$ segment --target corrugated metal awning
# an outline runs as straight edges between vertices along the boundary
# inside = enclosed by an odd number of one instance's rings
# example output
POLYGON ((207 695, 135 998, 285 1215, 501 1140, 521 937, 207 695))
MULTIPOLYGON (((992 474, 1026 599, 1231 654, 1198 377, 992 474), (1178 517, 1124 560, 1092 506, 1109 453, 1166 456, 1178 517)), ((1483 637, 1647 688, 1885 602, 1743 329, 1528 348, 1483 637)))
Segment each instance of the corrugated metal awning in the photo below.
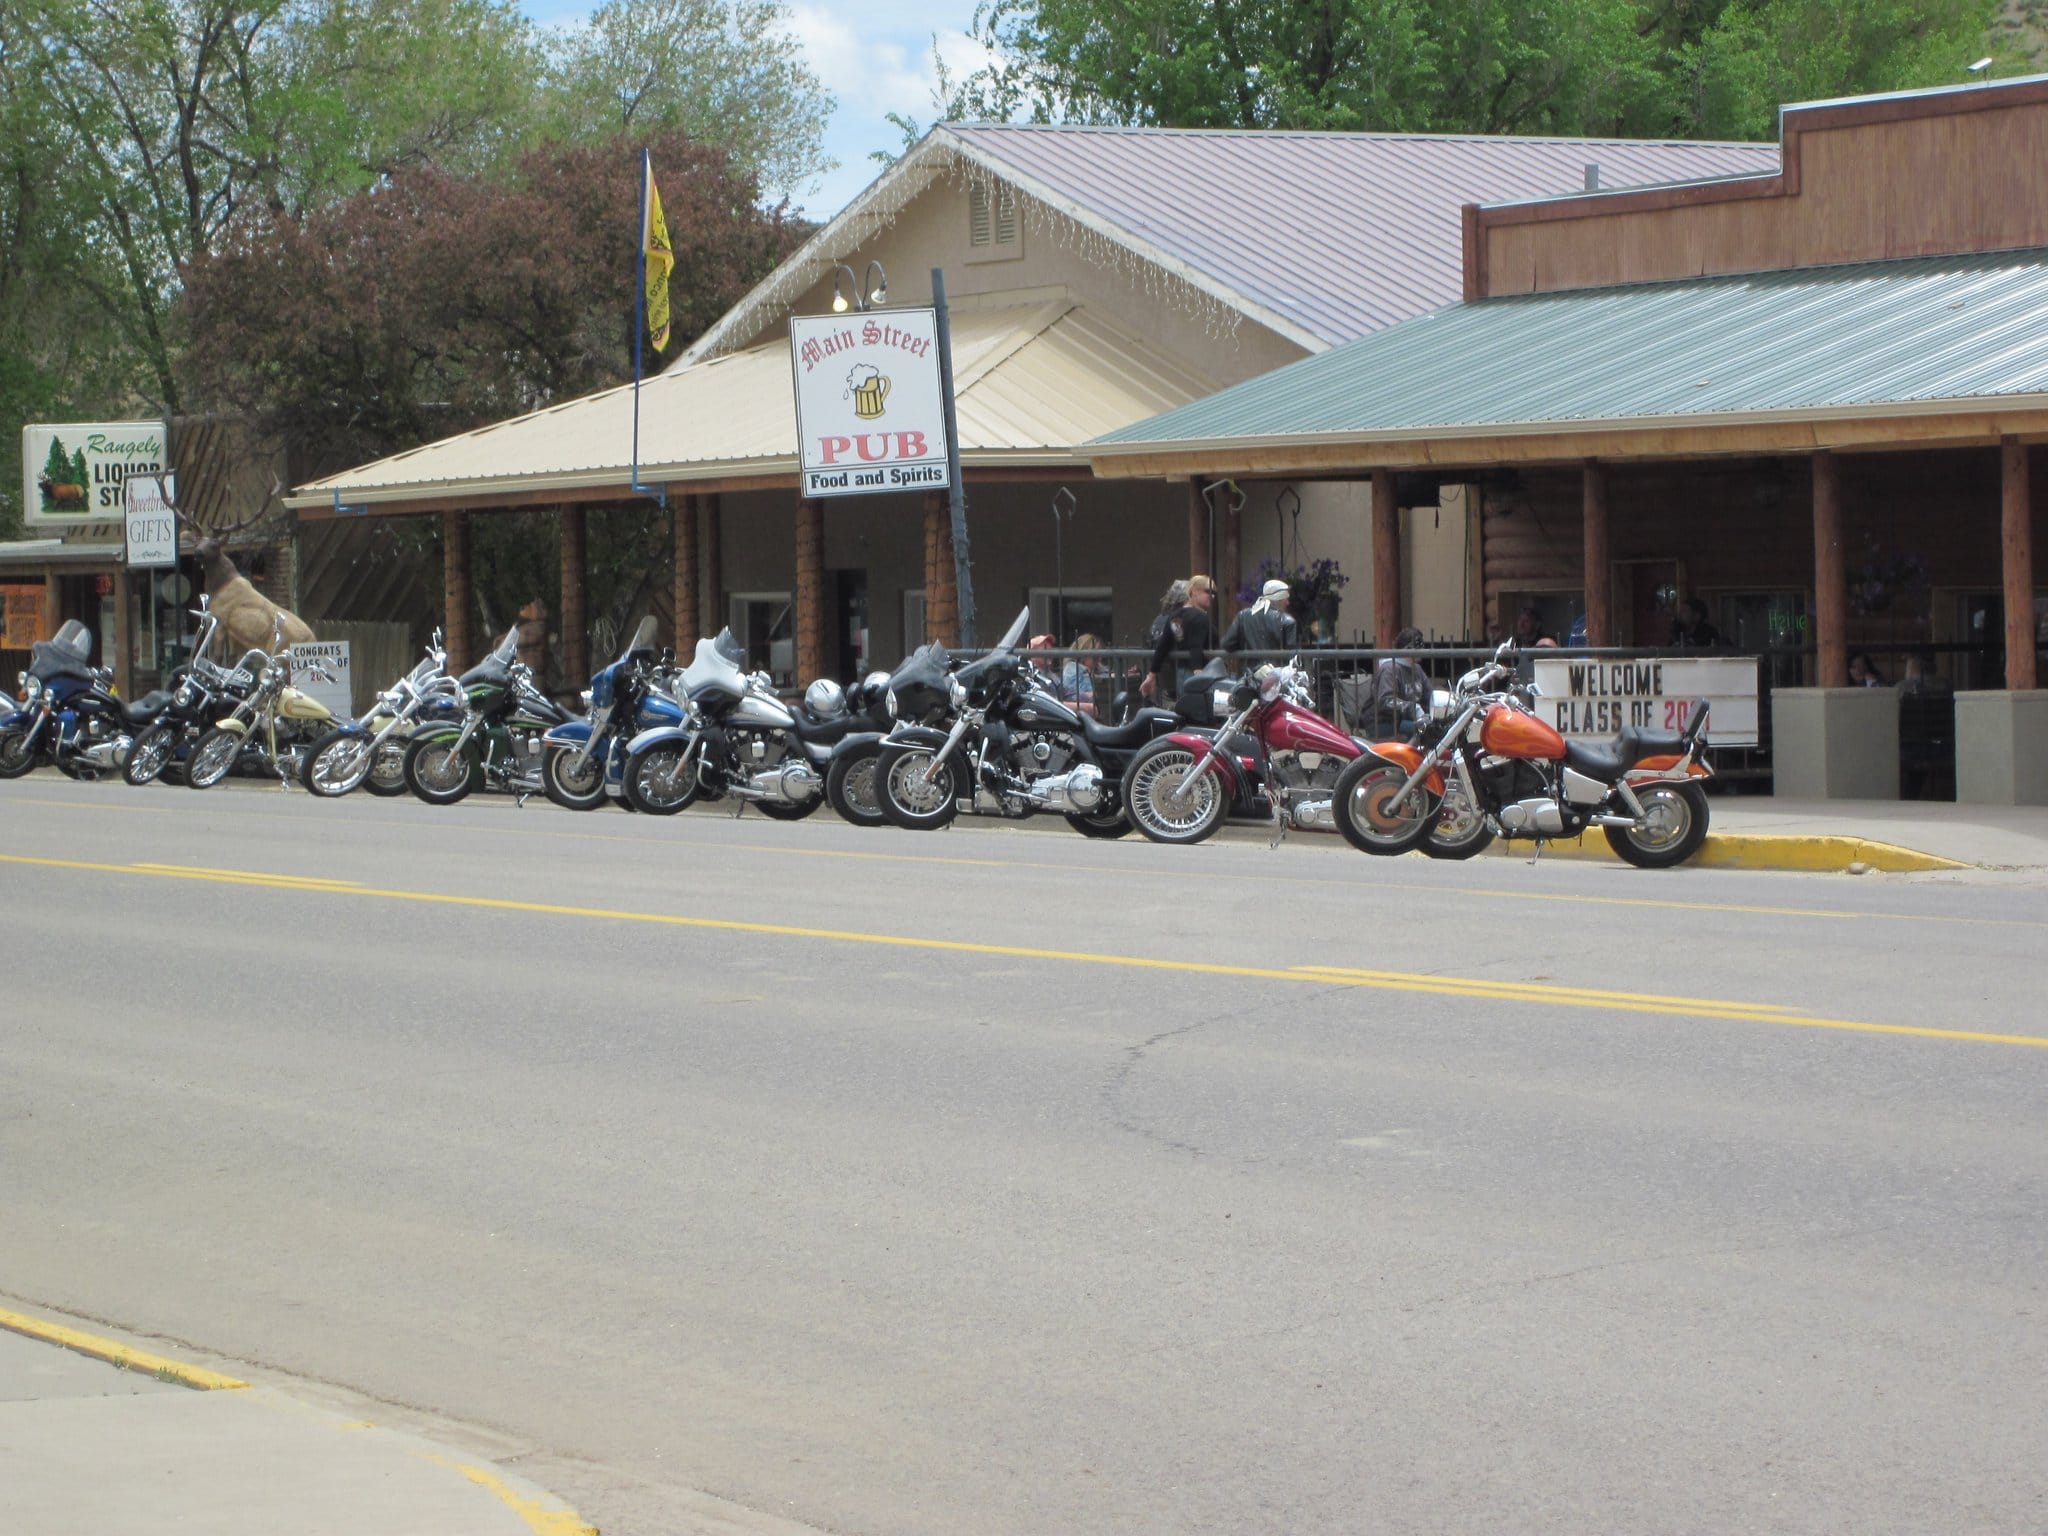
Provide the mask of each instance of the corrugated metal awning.
POLYGON ((1444 308, 1102 437, 1090 449, 1098 467, 1115 474, 1119 460, 1143 455, 1157 471, 1163 456, 1297 445, 1367 444, 1561 432, 1945 413, 1996 406, 2040 406, 2048 389, 2048 251, 2031 250, 1874 263, 1486 300, 1444 308))
MULTIPOLYGON (((962 462, 969 466, 1070 466, 1086 462, 1079 445, 1107 430, 1203 396, 1215 383, 1097 312, 1061 297, 991 308, 957 304, 951 318, 962 462)), ((633 394, 627 385, 441 441, 296 488, 288 507, 396 504, 421 500, 473 499, 611 488, 624 493, 630 483, 633 394)), ((794 475, 798 469, 791 361, 786 339, 649 377, 642 385, 640 403, 641 481, 688 489, 691 482, 794 475)))

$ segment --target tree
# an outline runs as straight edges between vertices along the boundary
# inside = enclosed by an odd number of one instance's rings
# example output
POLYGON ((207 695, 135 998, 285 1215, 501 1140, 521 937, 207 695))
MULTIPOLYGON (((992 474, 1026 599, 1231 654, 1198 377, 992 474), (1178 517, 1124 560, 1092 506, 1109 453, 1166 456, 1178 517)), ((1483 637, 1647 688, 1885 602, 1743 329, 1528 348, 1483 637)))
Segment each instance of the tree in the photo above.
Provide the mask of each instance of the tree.
POLYGON ((1986 43, 2000 0, 1112 0, 983 0, 972 31, 996 56, 941 103, 947 116, 1218 127, 1769 138, 1780 102, 1952 81, 1986 43))
POLYGON ((823 152, 823 133, 834 104, 789 31, 785 0, 609 0, 594 11, 587 25, 559 35, 551 51, 547 132, 552 137, 592 143, 628 130, 644 134, 680 128, 698 141, 725 147, 739 171, 754 176, 775 195, 798 195, 833 165, 823 152))

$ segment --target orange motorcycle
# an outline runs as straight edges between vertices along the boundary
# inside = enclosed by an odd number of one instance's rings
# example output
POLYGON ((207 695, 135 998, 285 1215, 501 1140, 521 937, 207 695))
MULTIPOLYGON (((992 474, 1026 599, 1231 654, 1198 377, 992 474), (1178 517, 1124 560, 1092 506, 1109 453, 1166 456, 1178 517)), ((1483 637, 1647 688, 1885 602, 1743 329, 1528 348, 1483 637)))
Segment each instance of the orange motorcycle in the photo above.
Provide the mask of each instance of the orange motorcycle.
POLYGON ((1405 853, 1429 841, 1440 858, 1470 856, 1498 837, 1536 841, 1575 837, 1598 825, 1619 857, 1642 868, 1668 868, 1682 863, 1698 850, 1708 831, 1709 807, 1701 782, 1713 774, 1705 760, 1707 701, 1689 701, 1683 732, 1657 733, 1629 730, 1598 744, 1569 741, 1534 710, 1534 686, 1519 680, 1511 642, 1486 666, 1465 674, 1454 693, 1436 692, 1429 722, 1417 742, 1376 742, 1345 768, 1336 783, 1333 809, 1338 830, 1355 847, 1378 856, 1405 853))

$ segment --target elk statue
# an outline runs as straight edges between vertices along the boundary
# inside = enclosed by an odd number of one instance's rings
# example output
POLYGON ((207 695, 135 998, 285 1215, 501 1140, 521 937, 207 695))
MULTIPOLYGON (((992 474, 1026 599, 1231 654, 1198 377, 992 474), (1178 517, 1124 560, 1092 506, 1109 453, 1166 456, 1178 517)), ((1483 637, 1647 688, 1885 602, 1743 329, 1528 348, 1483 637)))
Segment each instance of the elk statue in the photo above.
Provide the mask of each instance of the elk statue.
POLYGON ((195 553, 201 562, 204 587, 211 610, 231 646, 230 657, 252 648, 268 652, 277 634, 285 646, 311 642, 315 637, 310 627, 295 614, 274 603, 241 574, 225 550, 226 540, 263 520, 269 513, 268 499, 255 515, 223 528, 206 528, 189 518, 167 497, 167 503, 178 520, 197 535, 195 553))

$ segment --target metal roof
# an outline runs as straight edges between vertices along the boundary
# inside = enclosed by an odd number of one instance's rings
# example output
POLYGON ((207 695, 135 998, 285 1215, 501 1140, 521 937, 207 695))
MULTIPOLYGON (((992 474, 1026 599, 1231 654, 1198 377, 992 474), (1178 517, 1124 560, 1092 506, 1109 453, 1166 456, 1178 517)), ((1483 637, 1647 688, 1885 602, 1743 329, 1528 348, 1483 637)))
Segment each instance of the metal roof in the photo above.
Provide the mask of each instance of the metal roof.
POLYGON ((1778 172, 1781 158, 1776 144, 942 123, 866 189, 689 348, 685 363, 746 343, 951 166, 974 166, 1313 352, 1458 299, 1462 292, 1462 206, 1583 193, 1587 165, 1599 164, 1602 190, 1778 172))
POLYGON ((1375 441, 1542 431, 1554 427, 1692 424, 1875 411, 1932 410, 2048 392, 2048 250, 2033 250, 1861 264, 1502 298, 1452 305, 1109 434, 1091 446, 1098 463, 1120 454, 1327 441, 1375 441))
MULTIPOLYGON (((1063 297, 980 308, 971 300, 954 305, 951 326, 963 462, 974 464, 1073 464, 1081 461, 1076 445, 1115 426, 1199 398, 1215 384, 1102 315, 1063 297)), ((299 487, 286 503, 295 508, 401 502, 415 498, 627 486, 631 467, 633 389, 626 385, 443 440, 299 487)), ((796 430, 789 347, 786 338, 645 379, 640 399, 640 470, 643 483, 796 473, 796 430)))

